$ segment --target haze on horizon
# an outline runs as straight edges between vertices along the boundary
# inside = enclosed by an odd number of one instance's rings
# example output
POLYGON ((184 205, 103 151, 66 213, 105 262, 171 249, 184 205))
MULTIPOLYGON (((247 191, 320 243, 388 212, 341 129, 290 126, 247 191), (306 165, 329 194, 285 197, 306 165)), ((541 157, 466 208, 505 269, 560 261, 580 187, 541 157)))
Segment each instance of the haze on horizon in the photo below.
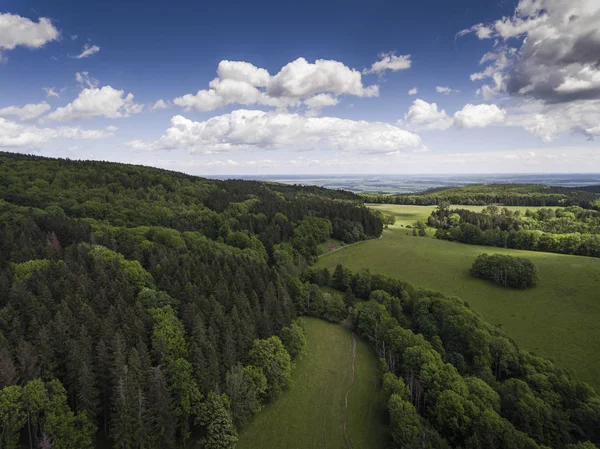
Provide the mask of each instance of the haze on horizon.
POLYGON ((409 5, 386 1, 337 3, 309 1, 294 5, 271 1, 208 4, 190 1, 140 2, 6 0, 0 10, 0 150, 76 159, 98 159, 148 165, 200 175, 468 173, 600 173, 600 155, 595 137, 600 136, 600 3, 596 0, 492 0, 432 0, 409 5))

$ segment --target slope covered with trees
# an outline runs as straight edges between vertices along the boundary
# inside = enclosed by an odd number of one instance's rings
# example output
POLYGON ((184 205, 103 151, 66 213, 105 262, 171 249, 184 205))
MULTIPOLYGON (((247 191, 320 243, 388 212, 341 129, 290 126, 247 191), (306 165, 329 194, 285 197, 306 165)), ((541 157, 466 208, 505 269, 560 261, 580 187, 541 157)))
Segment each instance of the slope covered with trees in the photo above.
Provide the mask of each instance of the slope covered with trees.
POLYGON ((115 448, 175 448, 196 437, 204 448, 225 448, 234 446, 238 430, 267 401, 273 400, 286 385, 302 341, 292 321, 299 314, 321 315, 336 319, 335 304, 299 276, 317 256, 317 244, 349 227, 354 240, 380 236, 383 222, 362 205, 352 193, 241 181, 214 181, 156 169, 99 162, 79 162, 0 154, 0 426, 0 447, 13 448, 23 443, 31 447, 92 448, 97 435, 108 438, 115 448))

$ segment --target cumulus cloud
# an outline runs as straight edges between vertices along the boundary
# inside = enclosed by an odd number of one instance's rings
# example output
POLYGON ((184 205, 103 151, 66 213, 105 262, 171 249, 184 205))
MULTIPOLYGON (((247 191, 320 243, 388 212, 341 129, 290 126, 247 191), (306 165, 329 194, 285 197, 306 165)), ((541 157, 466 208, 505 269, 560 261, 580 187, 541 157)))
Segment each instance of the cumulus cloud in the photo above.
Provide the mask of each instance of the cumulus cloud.
POLYGON ((12 50, 18 46, 22 46, 34 49, 38 49, 47 43, 58 39, 61 33, 55 28, 50 19, 46 18, 40 18, 38 22, 33 21, 27 18, 3 12, 0 16, 0 61, 2 58, 2 52, 6 50, 12 50))
POLYGON ((125 90, 117 90, 109 85, 98 88, 96 80, 91 79, 88 74, 84 72, 84 74, 77 73, 77 81, 88 86, 82 89, 77 98, 70 103, 63 107, 59 107, 47 116, 48 119, 58 121, 73 121, 85 119, 89 119, 94 117, 117 118, 127 117, 133 114, 140 113, 143 109, 143 105, 134 103, 134 97, 132 93, 125 94, 125 90))
MULTIPOLYGON (((520 0, 513 15, 484 26, 490 33, 476 33, 480 39, 493 38, 506 44, 496 46, 492 53, 482 60, 482 64, 489 64, 483 72, 474 75, 471 79, 478 80, 489 78, 494 82, 487 87, 489 92, 506 92, 514 96, 532 98, 549 103, 562 103, 580 100, 600 99, 600 2, 592 0, 520 0), (517 48, 511 47, 508 43, 515 43, 517 48)), ((463 35, 473 32, 473 28, 459 33, 463 35)))
POLYGON ((408 91, 408 95, 413 96, 411 95, 416 95, 418 94, 418 90, 417 87, 415 87, 413 88, 408 91))
POLYGON ((600 100, 581 101, 564 104, 545 104, 540 101, 525 103, 515 107, 509 112, 506 124, 510 126, 522 127, 530 133, 538 137, 545 142, 550 142, 554 140, 560 135, 566 133, 578 133, 589 139, 600 136, 600 100))
POLYGON ((17 117, 21 120, 32 120, 40 116, 49 110, 52 107, 44 101, 38 104, 27 104, 21 107, 15 106, 11 106, 0 109, 0 116, 2 117, 13 116, 17 117))
POLYGON ((429 103, 421 99, 417 99, 413 103, 404 117, 404 121, 414 128, 422 130, 443 130, 448 128, 453 125, 453 120, 447 114, 445 110, 438 109, 438 105, 435 103, 429 103))
POLYGON ((208 154, 238 150, 270 149, 310 150, 314 149, 351 151, 363 153, 388 153, 420 146, 421 140, 418 135, 386 123, 349 120, 330 117, 306 117, 298 114, 278 111, 267 112, 256 110, 245 110, 241 109, 197 123, 182 116, 176 116, 172 118, 170 127, 161 138, 154 142, 132 141, 127 144, 132 148, 138 150, 159 150, 184 149, 194 153, 208 154))
POLYGON ((151 108, 152 111, 155 111, 169 108, 170 106, 168 103, 161 99, 160 99, 156 101, 156 102, 151 108))
POLYGON ((307 114, 311 116, 315 116, 319 114, 322 108, 328 106, 333 106, 338 104, 339 100, 331 95, 327 94, 319 94, 305 100, 304 104, 308 107, 307 114))
POLYGON ((449 87, 445 86, 436 86, 436 92, 445 95, 449 95, 454 92, 460 92, 459 90, 453 89, 449 87))
POLYGON ((96 139, 113 136, 117 129, 116 127, 108 127, 102 130, 96 129, 88 130, 75 127, 44 128, 22 125, 0 117, 0 148, 38 148, 49 141, 55 139, 96 139))
POLYGON ((302 57, 284 66, 277 74, 271 76, 267 70, 242 61, 220 61, 217 70, 217 77, 209 83, 209 88, 201 90, 194 94, 188 94, 174 99, 173 103, 188 110, 211 111, 232 104, 237 104, 246 106, 259 105, 277 108, 285 108, 292 105, 299 106, 304 101, 321 94, 326 94, 330 96, 351 95, 362 97, 378 96, 379 90, 377 85, 365 87, 362 82, 361 73, 344 65, 340 62, 331 60, 317 60, 312 64, 302 57))
POLYGON ((372 64, 371 68, 363 70, 363 74, 380 74, 386 71, 391 71, 393 72, 410 69, 412 64, 411 55, 396 55, 392 52, 389 53, 382 53, 379 55, 380 59, 372 64))
POLYGON ((466 104, 461 111, 459 111, 454 114, 454 125, 459 128, 481 128, 497 124, 503 124, 506 120, 506 112, 493 104, 479 104, 481 105, 466 104))
POLYGON ((100 47, 96 45, 91 46, 87 43, 86 43, 81 53, 75 56, 76 59, 82 59, 93 55, 99 52, 100 51, 100 47))
POLYGON ((60 94, 58 93, 54 87, 44 87, 42 88, 46 93, 46 97, 48 98, 53 97, 60 98, 60 94))

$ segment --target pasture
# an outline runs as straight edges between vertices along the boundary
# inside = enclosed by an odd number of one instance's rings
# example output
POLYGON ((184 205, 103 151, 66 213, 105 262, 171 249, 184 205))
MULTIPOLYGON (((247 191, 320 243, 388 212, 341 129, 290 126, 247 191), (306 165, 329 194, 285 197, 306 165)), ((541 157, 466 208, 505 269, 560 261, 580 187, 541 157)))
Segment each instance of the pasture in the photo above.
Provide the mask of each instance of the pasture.
POLYGON ((346 327, 314 318, 304 318, 307 334, 307 352, 296 364, 290 387, 271 404, 267 405, 240 433, 237 449, 314 449, 318 448, 337 449, 376 449, 387 446, 388 432, 384 417, 384 411, 380 403, 376 356, 372 349, 363 341, 351 334, 346 327))
POLYGON ((388 205, 381 205, 383 210, 397 215, 397 223, 384 231, 383 238, 358 243, 333 253, 322 256, 316 264, 320 267, 327 267, 332 270, 340 263, 354 270, 364 268, 409 282, 414 285, 436 290, 450 296, 457 296, 467 301, 490 324, 503 326, 509 335, 523 348, 552 360, 559 366, 573 372, 579 379, 587 381, 600 391, 600 330, 597 323, 600 319, 600 259, 585 257, 477 246, 439 240, 429 237, 413 237, 411 230, 399 226, 429 216, 430 207, 388 205), (497 253, 529 258, 538 266, 539 282, 535 288, 526 290, 504 288, 470 276, 469 269, 476 257, 483 253, 493 254, 497 253))

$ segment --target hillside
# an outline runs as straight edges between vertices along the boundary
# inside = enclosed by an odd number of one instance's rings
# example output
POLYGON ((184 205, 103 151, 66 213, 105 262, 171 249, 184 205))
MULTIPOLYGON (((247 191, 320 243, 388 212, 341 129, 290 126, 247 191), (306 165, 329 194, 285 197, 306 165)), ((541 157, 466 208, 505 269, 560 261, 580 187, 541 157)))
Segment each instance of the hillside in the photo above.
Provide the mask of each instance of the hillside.
POLYGON ((96 439, 107 439, 117 447, 171 448, 197 438, 207 448, 214 444, 235 444, 238 429, 285 388, 291 375, 290 344, 298 335, 291 323, 298 314, 324 314, 323 310, 305 310, 304 297, 310 286, 299 279, 302 271, 318 255, 318 245, 332 237, 357 240, 379 236, 383 224, 350 193, 256 182, 208 180, 164 170, 120 164, 49 159, 1 153, 0 158, 0 426, 0 447, 15 448, 21 443, 37 447, 51 441, 63 448, 92 448, 96 439), (55 428, 57 418, 63 425, 55 428), (277 363, 277 371, 268 363, 277 363))
POLYGON ((578 189, 531 184, 478 184, 461 187, 445 188, 437 188, 424 191, 417 194, 387 195, 365 194, 361 195, 366 202, 413 205, 435 205, 445 202, 452 204, 471 205, 480 205, 495 204, 507 206, 580 206, 586 208, 600 208, 600 195, 591 189, 587 191, 583 188, 578 189))

